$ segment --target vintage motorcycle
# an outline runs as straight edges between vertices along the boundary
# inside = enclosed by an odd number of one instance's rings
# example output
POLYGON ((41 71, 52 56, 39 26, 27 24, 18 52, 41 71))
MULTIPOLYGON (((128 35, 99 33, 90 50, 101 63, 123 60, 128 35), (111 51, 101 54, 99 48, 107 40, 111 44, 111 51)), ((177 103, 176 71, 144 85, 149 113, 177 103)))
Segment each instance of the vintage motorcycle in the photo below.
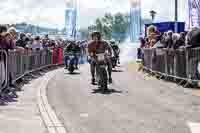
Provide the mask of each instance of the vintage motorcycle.
POLYGON ((103 90, 104 91, 106 91, 108 88, 108 82, 107 67, 106 54, 104 53, 100 54, 96 54, 97 59, 96 62, 96 77, 98 84, 99 88, 103 90))

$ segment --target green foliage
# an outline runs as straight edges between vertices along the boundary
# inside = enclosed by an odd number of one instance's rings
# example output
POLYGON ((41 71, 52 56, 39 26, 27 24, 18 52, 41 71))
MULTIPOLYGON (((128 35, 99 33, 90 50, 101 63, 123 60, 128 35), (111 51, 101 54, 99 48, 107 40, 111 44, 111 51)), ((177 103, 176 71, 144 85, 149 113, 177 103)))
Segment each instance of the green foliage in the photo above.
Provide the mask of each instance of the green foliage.
MULTIPOLYGON (((88 27, 89 32, 90 31, 92 31, 96 30, 101 32, 105 39, 112 39, 112 35, 113 33, 118 34, 118 33, 120 34, 124 34, 124 36, 127 32, 129 23, 128 22, 128 16, 121 13, 116 13, 118 14, 113 15, 109 13, 107 13, 101 18, 97 18, 96 21, 95 25, 91 26, 88 27)), ((121 38, 122 40, 126 38, 121 38)))

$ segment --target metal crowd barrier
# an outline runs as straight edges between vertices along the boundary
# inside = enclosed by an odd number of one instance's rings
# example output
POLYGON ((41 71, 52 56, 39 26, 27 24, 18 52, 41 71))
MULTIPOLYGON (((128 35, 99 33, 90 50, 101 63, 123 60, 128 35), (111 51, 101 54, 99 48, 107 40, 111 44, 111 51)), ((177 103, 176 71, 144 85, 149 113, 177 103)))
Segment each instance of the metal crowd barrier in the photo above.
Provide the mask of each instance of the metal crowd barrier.
POLYGON ((12 76, 13 82, 14 82, 19 79, 25 75, 29 73, 45 67, 53 65, 53 55, 51 51, 50 50, 32 51, 25 50, 23 51, 9 51, 8 56, 8 76, 9 74, 11 78, 12 76))
POLYGON ((8 81, 7 72, 7 65, 8 67, 7 61, 8 59, 7 52, 3 50, 0 50, 0 93, 2 90, 3 89, 7 86, 8 81))
POLYGON ((47 67, 61 65, 63 64, 63 48, 55 48, 53 49, 46 49, 37 51, 31 50, 12 50, 8 51, 0 50, 0 93, 5 88, 11 83, 15 83, 18 79, 20 79, 24 76, 30 73, 47 67))
POLYGON ((155 72, 168 76, 173 77, 178 79, 182 79, 195 81, 199 81, 200 79, 200 48, 188 49, 179 49, 175 50, 171 49, 149 49, 145 48, 144 50, 143 48, 144 54, 144 67, 149 70, 155 72))

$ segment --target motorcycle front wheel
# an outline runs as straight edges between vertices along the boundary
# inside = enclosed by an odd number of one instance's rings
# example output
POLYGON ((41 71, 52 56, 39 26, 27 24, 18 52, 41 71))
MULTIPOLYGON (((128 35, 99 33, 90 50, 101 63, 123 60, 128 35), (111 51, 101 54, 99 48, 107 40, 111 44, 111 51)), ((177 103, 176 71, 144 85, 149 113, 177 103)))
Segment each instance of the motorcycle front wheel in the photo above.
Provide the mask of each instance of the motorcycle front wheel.
POLYGON ((100 78, 100 88, 104 91, 108 89, 108 81, 107 72, 105 68, 100 68, 100 74, 99 72, 100 76, 99 74, 100 78))

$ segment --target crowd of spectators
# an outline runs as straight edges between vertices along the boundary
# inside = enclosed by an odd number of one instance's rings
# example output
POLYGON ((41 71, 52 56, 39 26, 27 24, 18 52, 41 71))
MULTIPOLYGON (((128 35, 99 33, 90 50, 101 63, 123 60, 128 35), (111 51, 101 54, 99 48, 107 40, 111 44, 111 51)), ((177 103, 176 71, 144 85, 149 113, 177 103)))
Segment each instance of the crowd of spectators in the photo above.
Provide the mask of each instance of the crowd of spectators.
POLYGON ((17 50, 40 50, 59 47, 64 47, 72 43, 76 43, 76 44, 80 45, 80 47, 84 48, 83 43, 85 46, 85 41, 77 41, 77 42, 70 40, 56 39, 52 39, 48 37, 48 35, 43 36, 43 37, 31 35, 30 33, 18 33, 14 27, 7 29, 7 27, 3 26, 0 25, 0 49, 3 49, 7 51, 10 50, 14 49, 17 50))
POLYGON ((147 36, 144 38, 141 37, 140 40, 140 44, 141 42, 140 48, 170 48, 175 49, 184 48, 188 47, 195 48, 200 46, 200 30, 199 28, 195 28, 191 29, 192 30, 188 32, 174 33, 171 31, 165 32, 163 33, 159 32, 155 26, 149 26, 147 32, 147 36))
MULTIPOLYGON (((53 39, 51 38, 47 35, 40 37, 42 36, 35 36, 29 33, 19 33, 14 27, 8 28, 6 26, 0 25, 0 50, 3 50, 7 52, 10 51, 23 52, 28 50, 29 51, 36 51, 47 50, 51 50, 55 48, 63 48, 68 47, 71 45, 75 45, 80 47, 83 54, 85 53, 85 46, 87 43, 87 41, 79 41, 71 40, 57 39, 53 39)), ((6 57, 1 52, 0 54, 0 73, 5 73, 6 63, 6 57)), ((5 75, 1 74, 0 77, 0 88, 5 81, 5 75)), ((12 82, 13 77, 11 73, 8 74, 9 78, 9 86, 13 86, 12 83, 12 82)))

